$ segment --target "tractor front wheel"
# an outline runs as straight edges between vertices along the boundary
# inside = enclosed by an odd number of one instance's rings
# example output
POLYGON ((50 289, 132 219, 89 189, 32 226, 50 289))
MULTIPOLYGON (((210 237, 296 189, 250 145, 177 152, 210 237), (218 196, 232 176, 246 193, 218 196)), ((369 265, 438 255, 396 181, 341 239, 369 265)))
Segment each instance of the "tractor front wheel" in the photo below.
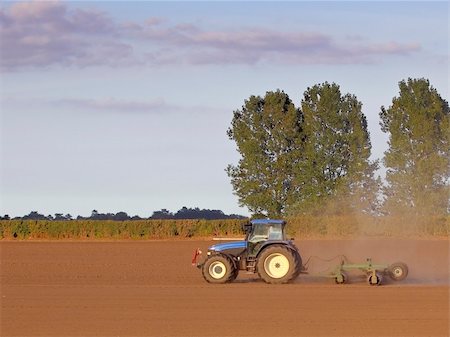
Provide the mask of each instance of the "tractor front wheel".
POLYGON ((301 263, 293 251, 284 246, 278 245, 273 245, 263 250, 258 258, 257 267, 259 276, 267 283, 286 283, 296 278, 300 272, 301 263))
POLYGON ((212 283, 224 283, 231 282, 235 279, 237 275, 237 271, 232 260, 228 257, 224 255, 212 255, 207 259, 203 265, 202 272, 204 278, 207 282, 212 283))

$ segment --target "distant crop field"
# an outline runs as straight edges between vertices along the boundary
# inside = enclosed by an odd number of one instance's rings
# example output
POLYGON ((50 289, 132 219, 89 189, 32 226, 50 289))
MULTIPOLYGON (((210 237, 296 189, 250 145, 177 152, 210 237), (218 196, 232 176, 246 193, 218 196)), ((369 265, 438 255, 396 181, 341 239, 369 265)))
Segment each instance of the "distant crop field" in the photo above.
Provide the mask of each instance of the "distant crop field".
POLYGON ((218 235, 224 236, 241 235, 241 229, 246 220, 230 220, 141 220, 119 221, 87 220, 73 220, 61 221, 39 220, 4 220, 0 221, 0 238, 11 239, 153 239, 176 238, 206 237, 218 235))
MULTIPOLYGON (((154 239, 181 238, 231 237, 242 236, 242 225, 248 221, 231 219, 223 220, 194 220, 142 220, 120 221, 85 220, 50 221, 44 220, 0 220, 0 239, 16 239, 20 240, 33 239, 154 239)), ((290 236, 299 238, 344 237, 374 236, 385 237, 447 237, 450 233, 450 217, 427 217, 422 219, 402 217, 403 218, 347 216, 303 216, 286 219, 288 223, 287 231, 290 236)))

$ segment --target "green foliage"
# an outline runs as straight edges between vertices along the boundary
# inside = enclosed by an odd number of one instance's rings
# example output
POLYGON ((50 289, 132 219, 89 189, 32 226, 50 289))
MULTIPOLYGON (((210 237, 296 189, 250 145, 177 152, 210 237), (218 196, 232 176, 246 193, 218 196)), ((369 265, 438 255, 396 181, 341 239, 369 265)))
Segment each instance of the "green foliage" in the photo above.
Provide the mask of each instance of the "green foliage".
POLYGON ((229 138, 235 141, 242 158, 237 166, 228 165, 227 171, 236 194, 239 198, 240 204, 246 206, 254 213, 262 213, 272 217, 279 216, 288 206, 294 202, 293 193, 293 168, 301 155, 302 147, 301 136, 302 114, 295 107, 288 95, 281 91, 267 92, 264 98, 257 96, 251 96, 244 104, 241 109, 234 112, 232 124, 228 132, 229 138))
MULTIPOLYGON (((240 220, 229 219, 225 220, 138 220, 134 221, 86 220, 55 221, 43 220, 0 220, 0 239, 27 240, 31 239, 72 240, 122 240, 177 239, 223 237, 243 237, 242 225, 249 220, 240 220)), ((287 218, 287 232, 290 237, 304 238, 313 237, 331 237, 394 236, 402 237, 407 236, 450 236, 450 216, 413 218, 409 217, 377 217, 366 214, 352 215, 339 214, 331 215, 322 214, 318 215, 308 214, 287 218)))
POLYGON ((206 237, 213 236, 235 236, 242 235, 242 226, 247 220, 225 219, 227 220, 138 220, 134 221, 90 220, 51 221, 49 220, 0 220, 0 238, 15 239, 153 239, 176 238, 206 237))
POLYGON ((331 203, 340 203, 339 210, 348 212, 361 211, 368 213, 373 212, 377 209, 377 195, 381 182, 373 177, 379 163, 369 161, 371 147, 366 119, 361 110, 362 104, 351 94, 342 95, 338 85, 325 83, 307 89, 302 100, 302 109, 297 109, 287 95, 283 91, 267 92, 264 98, 257 96, 251 96, 240 110, 235 111, 228 135, 235 142, 242 157, 237 166, 228 166, 227 170, 235 192, 241 204, 247 206, 252 213, 261 214, 271 217, 321 212, 331 203))
POLYGON ((27 221, 19 221, 13 223, 11 229, 11 233, 14 238, 24 239, 28 237, 30 234, 30 229, 29 222, 27 221))
POLYGON ((287 228, 288 234, 300 238, 314 238, 365 237, 448 237, 450 234, 450 216, 442 217, 424 217, 420 218, 383 216, 375 216, 367 214, 339 215, 325 215, 305 215, 287 218, 288 223, 287 228))
POLYGON ((382 106, 380 114, 382 131, 389 134, 389 149, 385 152, 384 163, 387 169, 384 211, 394 216, 401 216, 405 215, 418 217, 435 216, 445 216, 449 209, 450 152, 450 117, 448 104, 430 84, 427 79, 409 79, 399 83, 399 96, 393 98, 391 106, 387 109, 382 106))
POLYGON ((358 211, 371 212, 377 209, 377 195, 380 181, 374 179, 374 174, 378 167, 378 162, 370 162, 371 147, 366 118, 362 112, 362 103, 357 100, 356 96, 348 94, 342 95, 338 85, 325 82, 307 89, 301 102, 304 119, 303 129, 305 145, 302 159, 296 167, 295 176, 295 183, 298 187, 297 203, 295 211, 303 213, 309 213, 315 209, 321 212, 325 209, 330 209, 331 204, 338 205, 337 210, 346 213, 358 211))

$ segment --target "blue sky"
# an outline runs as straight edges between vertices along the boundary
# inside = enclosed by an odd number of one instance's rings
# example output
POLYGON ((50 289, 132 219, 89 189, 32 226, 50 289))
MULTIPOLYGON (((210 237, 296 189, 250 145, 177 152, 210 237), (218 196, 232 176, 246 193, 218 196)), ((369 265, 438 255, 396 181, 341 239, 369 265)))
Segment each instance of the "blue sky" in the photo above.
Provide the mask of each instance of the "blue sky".
POLYGON ((368 119, 373 148, 373 158, 381 158, 387 147, 387 136, 380 132, 378 114, 382 105, 388 106, 398 91, 398 82, 409 77, 425 77, 448 101, 449 29, 449 2, 185 2, 4 2, 0 5, 1 137, 0 214, 23 215, 35 209, 47 215, 58 212, 87 215, 94 209, 103 212, 125 211, 132 215, 149 216, 155 210, 166 208, 175 211, 183 206, 217 209, 230 213, 247 214, 247 209, 239 207, 224 168, 240 159, 234 145, 226 136, 233 110, 238 109, 251 94, 263 95, 268 90, 283 89, 298 106, 307 87, 326 81, 339 83, 342 92, 355 94, 363 104, 363 111, 368 119))

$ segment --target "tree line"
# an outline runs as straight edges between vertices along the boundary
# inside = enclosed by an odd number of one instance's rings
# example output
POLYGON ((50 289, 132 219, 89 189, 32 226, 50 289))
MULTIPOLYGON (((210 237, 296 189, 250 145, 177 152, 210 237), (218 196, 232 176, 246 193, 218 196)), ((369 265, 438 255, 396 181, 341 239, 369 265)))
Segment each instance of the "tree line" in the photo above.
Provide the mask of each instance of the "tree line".
POLYGON ((43 215, 36 211, 33 211, 28 214, 21 217, 16 217, 12 218, 8 215, 0 216, 0 220, 47 220, 52 221, 81 220, 125 221, 134 220, 157 220, 200 219, 211 220, 234 219, 243 219, 247 218, 241 215, 233 214, 228 215, 220 210, 215 210, 183 207, 176 212, 171 212, 165 208, 158 211, 154 211, 152 215, 148 218, 137 216, 130 216, 125 212, 122 211, 117 213, 101 213, 96 210, 92 211, 90 216, 86 217, 79 215, 74 217, 70 214, 56 213, 53 215, 43 215))
POLYGON ((362 111, 362 104, 354 94, 342 93, 338 84, 326 82, 306 88, 298 108, 284 91, 279 90, 267 92, 264 97, 251 95, 239 110, 234 111, 232 122, 227 132, 229 138, 235 142, 241 157, 237 165, 229 165, 226 170, 241 205, 248 207, 251 212, 269 217, 292 216, 311 214, 358 214, 402 216, 407 215, 427 216, 432 215, 449 216, 450 153, 450 134, 449 105, 427 79, 410 79, 399 81, 399 92, 388 107, 381 106, 379 113, 381 130, 389 136, 388 148, 382 159, 371 160, 371 141, 366 117, 362 111), (382 161, 387 171, 385 182, 376 174, 382 161))
MULTIPOLYGON (((370 160, 372 146, 366 117, 362 111, 363 103, 352 93, 342 93, 338 84, 326 82, 307 88, 303 94, 300 106, 296 106, 283 90, 267 91, 264 97, 252 95, 246 100, 241 108, 234 111, 231 125, 227 131, 228 138, 235 142, 241 157, 237 165, 229 165, 226 170, 241 206, 245 206, 252 212, 254 217, 293 217, 307 215, 350 215, 436 218, 449 216, 450 168, 450 111, 448 103, 425 78, 410 79, 399 81, 399 91, 388 107, 381 105, 379 113, 379 121, 382 131, 388 135, 388 148, 383 158, 370 160), (382 163, 387 170, 384 182, 377 173, 382 163)), ((148 219, 129 215, 125 212, 100 214, 95 209, 89 217, 76 216, 76 219, 98 220, 185 219, 241 219, 245 217, 236 214, 226 215, 222 211, 185 207, 174 213, 164 209, 154 212, 148 219)), ((72 220, 72 215, 59 213, 47 216, 34 212, 15 219, 50 220, 72 220)), ((6 214, 2 219, 10 219, 6 214)))

